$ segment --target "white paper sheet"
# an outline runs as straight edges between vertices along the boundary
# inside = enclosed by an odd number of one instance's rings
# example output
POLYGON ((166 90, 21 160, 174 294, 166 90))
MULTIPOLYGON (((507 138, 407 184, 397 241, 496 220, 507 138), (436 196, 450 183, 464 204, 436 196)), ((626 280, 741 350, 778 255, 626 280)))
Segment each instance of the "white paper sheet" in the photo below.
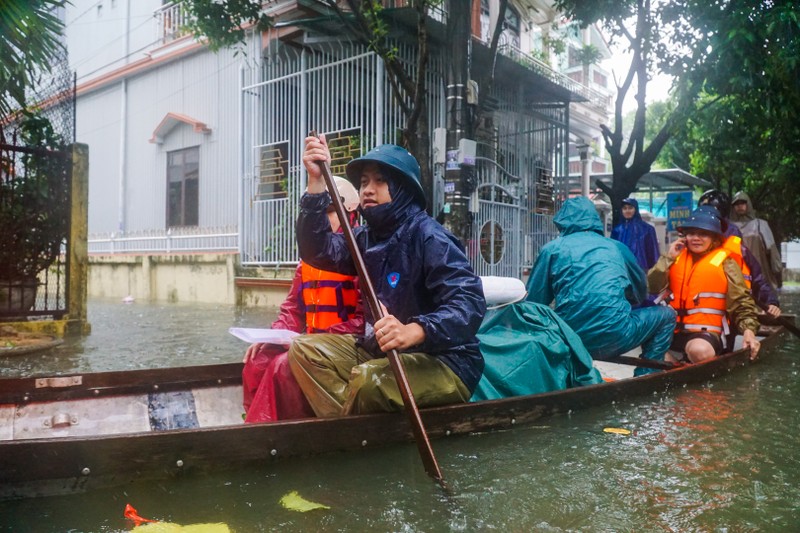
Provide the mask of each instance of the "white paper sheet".
POLYGON ((228 329, 230 333, 240 339, 249 343, 268 343, 289 347, 293 338, 300 335, 294 331, 283 329, 270 329, 248 328, 232 327, 228 329))

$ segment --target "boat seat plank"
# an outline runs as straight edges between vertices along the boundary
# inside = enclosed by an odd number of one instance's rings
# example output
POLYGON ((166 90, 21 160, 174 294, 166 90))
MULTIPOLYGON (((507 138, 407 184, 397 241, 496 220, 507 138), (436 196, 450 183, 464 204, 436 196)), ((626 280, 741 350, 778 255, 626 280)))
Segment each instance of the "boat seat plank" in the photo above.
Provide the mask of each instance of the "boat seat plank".
POLYGON ((228 425, 242 424, 244 412, 242 404, 242 386, 226 386, 214 389, 210 388, 196 389, 192 390, 194 397, 198 422, 201 427, 214 427, 228 425))
POLYGON ((150 430, 147 395, 121 396, 47 403, 35 402, 17 406, 13 424, 13 440, 105 435, 120 434, 150 430))
POLYGON ((14 405, 0 405, 0 441, 9 440, 13 440, 13 421, 15 409, 14 405))

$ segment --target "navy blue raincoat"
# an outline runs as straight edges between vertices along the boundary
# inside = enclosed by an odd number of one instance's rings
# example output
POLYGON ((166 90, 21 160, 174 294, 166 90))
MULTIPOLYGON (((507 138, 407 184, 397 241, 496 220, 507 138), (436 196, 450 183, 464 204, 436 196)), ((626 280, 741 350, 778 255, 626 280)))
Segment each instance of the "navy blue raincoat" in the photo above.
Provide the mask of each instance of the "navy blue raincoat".
POLYGON ((660 252, 655 228, 642 219, 639 209, 638 201, 632 198, 628 198, 624 201, 636 208, 632 219, 624 219, 612 229, 611 238, 625 244, 631 251, 642 269, 646 272, 657 262, 660 252))
MULTIPOLYGON (((761 267, 758 261, 750 250, 743 243, 741 244, 743 260, 747 265, 750 270, 751 289, 753 297, 760 305, 765 307, 771 305, 780 306, 779 300, 777 295, 765 278, 761 267)), ((724 222, 728 226, 725 230, 724 237, 736 236, 742 239, 742 232, 736 224, 732 223, 726 219, 724 222)))
MULTIPOLYGON (((378 298, 392 315, 404 323, 416 322, 425 330, 425 343, 410 349, 440 358, 463 382, 472 393, 483 372, 484 363, 476 334, 486 312, 486 306, 479 277, 475 275, 458 240, 415 203, 400 209, 396 216, 399 225, 388 235, 382 235, 366 226, 354 228, 357 243, 378 298)), ((357 273, 343 234, 332 234, 326 212, 330 199, 328 192, 317 194, 304 194, 300 201, 301 210, 297 223, 298 246, 302 260, 320 269, 353 275, 357 273)), ((377 348, 372 328, 368 327, 361 345, 377 356, 383 355, 377 348)), ((370 325, 375 321, 365 305, 365 314, 370 325)))

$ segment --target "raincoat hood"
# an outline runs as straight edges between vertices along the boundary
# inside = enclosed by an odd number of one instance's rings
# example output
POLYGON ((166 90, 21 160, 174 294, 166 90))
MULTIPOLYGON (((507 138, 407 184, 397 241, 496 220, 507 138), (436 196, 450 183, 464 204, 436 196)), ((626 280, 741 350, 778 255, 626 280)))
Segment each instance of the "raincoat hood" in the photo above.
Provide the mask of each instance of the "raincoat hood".
POLYGON ((731 214, 730 219, 735 222, 748 222, 756 219, 756 214, 749 196, 743 192, 737 192, 734 196, 731 202, 731 206, 738 202, 744 201, 747 205, 747 212, 743 215, 738 214, 735 209, 731 209, 731 214))
POLYGON ((640 215, 639 205, 637 200, 633 198, 625 198, 622 202, 623 205, 629 205, 634 207, 635 209, 634 215, 628 220, 623 218, 623 222, 626 222, 636 220, 642 220, 641 213, 640 215))
POLYGON ((635 209, 634 215, 629 219, 622 217, 619 223, 612 228, 611 238, 624 244, 630 249, 640 267, 647 272, 657 261, 660 253, 658 241, 654 227, 649 224, 642 219, 639 209, 638 200, 631 198, 626 198, 622 201, 622 205, 632 205, 635 209))
POLYGON ((594 205, 588 198, 580 196, 567 200, 555 216, 554 221, 562 236, 587 231, 603 234, 603 227, 594 205))

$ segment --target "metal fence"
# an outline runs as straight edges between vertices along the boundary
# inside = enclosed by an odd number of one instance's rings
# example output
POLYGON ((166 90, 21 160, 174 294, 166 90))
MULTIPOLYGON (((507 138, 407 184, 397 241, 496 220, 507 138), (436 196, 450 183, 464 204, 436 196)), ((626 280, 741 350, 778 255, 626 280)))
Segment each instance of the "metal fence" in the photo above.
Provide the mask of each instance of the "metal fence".
MULTIPOLYGON (((399 141, 405 117, 393 100, 381 59, 357 44, 321 38, 309 39, 304 47, 288 47, 275 39, 268 42, 262 63, 242 73, 242 183, 241 258, 244 265, 278 265, 298 262, 294 231, 300 195, 305 188, 305 173, 300 163, 302 140, 311 129, 326 133, 332 150, 334 174, 343 174, 345 163, 379 143, 399 141)), ((560 176, 567 176, 568 102, 532 104, 523 98, 524 88, 513 80, 498 79, 494 95, 501 104, 494 114, 492 140, 480 146, 476 168, 479 188, 472 203, 475 216, 471 242, 467 244, 469 257, 479 275, 521 276, 523 268, 531 265, 541 245, 558 235, 551 218, 563 199, 560 176)), ((444 57, 433 54, 428 77, 428 122, 432 130, 445 125, 445 110, 442 78, 444 57)), ((411 69, 415 63, 415 50, 397 42, 398 55, 411 69)), ((441 198, 443 164, 434 164, 434 199, 441 198)))
POLYGON ((146 253, 219 252, 228 252, 238 250, 238 232, 236 226, 227 226, 218 228, 198 228, 190 227, 161 230, 150 230, 125 233, 93 234, 89 236, 88 243, 89 254, 146 253))
POLYGON ((39 317, 61 318, 68 310, 67 289, 69 266, 66 252, 69 248, 70 207, 72 159, 69 147, 74 141, 74 74, 70 72, 65 53, 63 58, 31 85, 26 95, 29 107, 0 118, 0 236, 0 320, 16 320, 39 317))
MULTIPOLYGON (((301 49, 270 42, 262 63, 243 73, 242 88, 243 155, 243 195, 241 237, 242 263, 246 265, 274 265, 296 263, 298 258, 295 241, 294 228, 300 196, 305 188, 305 170, 300 164, 303 139, 312 128, 326 135, 333 154, 332 171, 343 176, 345 163, 379 143, 399 142, 404 117, 392 97, 382 63, 376 55, 353 43, 320 40, 301 49)), ((441 123, 444 115, 443 90, 435 58, 428 82, 429 96, 429 121, 434 124, 441 123)), ((397 43, 398 55, 412 66, 414 54, 407 45, 397 43)))

